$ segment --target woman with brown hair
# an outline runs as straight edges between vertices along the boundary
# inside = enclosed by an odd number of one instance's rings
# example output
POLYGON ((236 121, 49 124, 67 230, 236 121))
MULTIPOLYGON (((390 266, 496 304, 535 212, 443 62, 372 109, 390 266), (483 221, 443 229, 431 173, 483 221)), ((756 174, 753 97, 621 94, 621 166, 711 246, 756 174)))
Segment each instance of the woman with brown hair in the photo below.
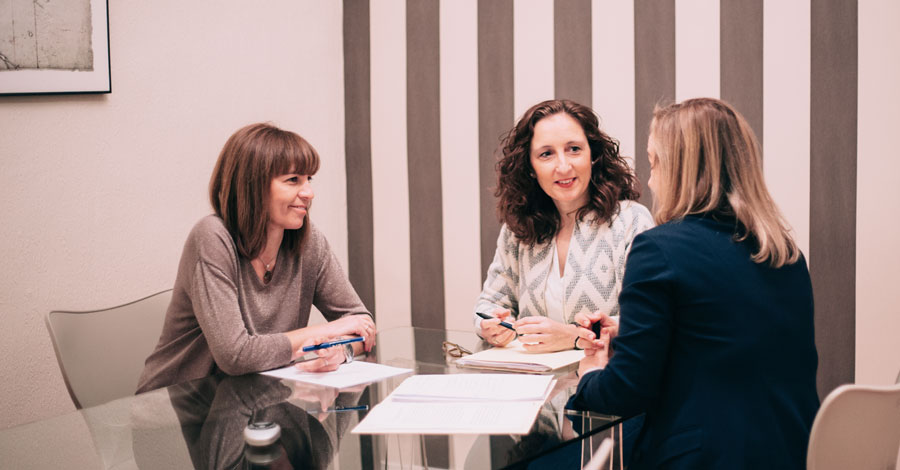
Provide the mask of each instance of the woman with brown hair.
MULTIPOLYGON (((339 265, 323 234, 310 223, 308 212, 315 194, 310 183, 320 164, 318 153, 306 140, 296 134, 268 124, 253 124, 236 131, 227 141, 217 160, 210 182, 210 201, 215 214, 204 217, 193 227, 184 247, 162 333, 154 352, 148 358, 138 386, 138 393, 211 375, 218 370, 235 376, 284 366, 301 355, 302 346, 350 335, 365 337, 364 345, 355 348, 369 350, 374 343, 375 324, 339 265), (329 323, 307 327, 312 304, 321 311, 329 323)), ((309 371, 333 371, 343 362, 351 360, 355 351, 348 345, 319 350, 319 358, 297 365, 309 371)))
POLYGON ((545 352, 584 347, 595 336, 591 331, 571 324, 578 313, 599 311, 614 316, 618 313, 617 300, 627 253, 635 235, 653 225, 649 211, 635 201, 639 195, 631 170, 619 151, 618 143, 600 130, 598 118, 590 108, 568 100, 549 100, 537 104, 528 110, 503 140, 501 157, 498 163, 498 212, 504 224, 497 241, 497 249, 475 309, 476 332, 489 343, 496 346, 506 345, 518 335, 527 351, 545 352), (516 318, 513 331, 499 324, 509 317, 516 318), (495 318, 483 319, 477 314, 484 314, 495 318))
POLYGON ((615 339, 608 350, 606 338, 588 346, 578 372, 583 376, 569 404, 571 408, 628 416, 647 413, 629 468, 716 469, 803 468, 809 431, 819 403, 816 388, 817 355, 814 338, 812 289, 806 263, 765 186, 759 145, 748 123, 730 105, 716 99, 700 98, 655 109, 648 145, 655 219, 660 225, 636 237, 629 256, 620 301, 622 323, 616 324, 601 314, 593 318, 615 339))

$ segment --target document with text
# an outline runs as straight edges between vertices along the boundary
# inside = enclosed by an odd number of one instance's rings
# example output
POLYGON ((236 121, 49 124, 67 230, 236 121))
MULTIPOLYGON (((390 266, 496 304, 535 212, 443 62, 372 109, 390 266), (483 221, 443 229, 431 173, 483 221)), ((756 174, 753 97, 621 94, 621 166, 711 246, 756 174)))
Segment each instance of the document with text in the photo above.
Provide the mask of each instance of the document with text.
POLYGON ((408 378, 384 400, 373 408, 352 432, 358 434, 525 434, 529 432, 540 409, 552 390, 555 382, 552 376, 501 374, 451 374, 447 375, 421 375, 408 378))

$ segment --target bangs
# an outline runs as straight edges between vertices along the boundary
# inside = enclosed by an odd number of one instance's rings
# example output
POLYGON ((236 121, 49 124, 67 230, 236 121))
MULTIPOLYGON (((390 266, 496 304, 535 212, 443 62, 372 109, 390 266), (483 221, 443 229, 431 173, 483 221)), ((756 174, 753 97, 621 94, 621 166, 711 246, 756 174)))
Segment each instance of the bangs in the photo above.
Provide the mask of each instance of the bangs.
POLYGON ((274 145, 270 163, 270 177, 292 173, 303 175, 315 175, 320 168, 320 158, 315 149, 302 137, 292 132, 283 131, 276 140, 280 141, 274 145))

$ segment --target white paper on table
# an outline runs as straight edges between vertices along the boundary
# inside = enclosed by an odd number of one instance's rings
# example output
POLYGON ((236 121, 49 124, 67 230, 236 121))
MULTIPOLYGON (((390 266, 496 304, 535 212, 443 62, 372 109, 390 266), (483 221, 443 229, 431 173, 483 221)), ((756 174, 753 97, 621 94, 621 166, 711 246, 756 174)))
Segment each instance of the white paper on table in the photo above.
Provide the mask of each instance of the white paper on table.
POLYGON ((352 434, 527 434, 531 428, 544 401, 488 402, 396 402, 389 398, 373 408, 353 430, 352 434))
POLYGON ((504 347, 495 347, 455 360, 456 365, 469 367, 520 371, 525 372, 547 372, 576 363, 585 356, 582 350, 567 350, 549 353, 536 353, 525 350, 521 342, 517 339, 504 347))
POLYGON ((393 401, 503 401, 543 401, 552 387, 554 377, 549 375, 489 374, 448 374, 444 375, 418 375, 407 378, 390 394, 393 401))
POLYGON ((308 372, 302 371, 291 365, 279 369, 263 372, 261 374, 280 378, 336 388, 340 389, 378 381, 395 376, 411 373, 412 369, 400 368, 362 361, 355 361, 348 364, 343 364, 336 371, 328 372, 308 372))
MULTIPOLYGON (((555 379, 549 376, 519 376, 508 374, 453 374, 449 375, 426 375, 407 378, 391 395, 374 407, 351 432, 357 434, 525 434, 529 432, 539 411, 555 385, 555 379), (414 390, 418 393, 430 390, 436 385, 448 383, 443 378, 462 379, 461 383, 474 384, 466 379, 475 379, 476 375, 491 377, 488 382, 501 378, 526 377, 537 379, 549 379, 548 383, 542 388, 543 392, 538 400, 503 400, 491 398, 486 400, 444 399, 433 396, 414 401, 399 399, 395 395, 407 382, 413 385, 406 390, 414 390), (425 377, 424 382, 431 382, 424 387, 414 379, 425 377)), ((513 393, 511 389, 522 384, 508 381, 505 390, 496 390, 500 393, 509 394, 513 393)), ((532 390, 543 387, 536 382, 528 387, 532 390)), ((493 383, 494 389, 503 387, 493 383)))

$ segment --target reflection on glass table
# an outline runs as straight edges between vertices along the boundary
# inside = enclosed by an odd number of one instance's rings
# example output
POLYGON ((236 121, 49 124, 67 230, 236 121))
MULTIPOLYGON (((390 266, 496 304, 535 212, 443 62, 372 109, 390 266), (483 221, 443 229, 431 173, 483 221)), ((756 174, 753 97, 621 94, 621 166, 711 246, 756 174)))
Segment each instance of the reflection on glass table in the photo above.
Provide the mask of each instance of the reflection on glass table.
MULTIPOLYGON (((282 380, 255 374, 237 377, 214 376, 131 397, 57 417, 0 431, 0 454, 8 468, 316 468, 347 469, 422 468, 552 468, 556 470, 581 467, 606 435, 618 439, 617 417, 564 410, 564 405, 577 384, 573 367, 555 371, 557 383, 549 399, 544 404, 530 431, 524 435, 357 435, 350 432, 363 417, 406 378, 394 377, 379 382, 342 390, 282 380), (273 423, 281 433, 272 445, 247 446, 243 430, 252 423, 273 423)), ((405 327, 379 332, 375 349, 362 359, 413 370, 415 374, 482 373, 455 366, 456 350, 478 351, 488 347, 472 332, 423 329, 405 327)))

